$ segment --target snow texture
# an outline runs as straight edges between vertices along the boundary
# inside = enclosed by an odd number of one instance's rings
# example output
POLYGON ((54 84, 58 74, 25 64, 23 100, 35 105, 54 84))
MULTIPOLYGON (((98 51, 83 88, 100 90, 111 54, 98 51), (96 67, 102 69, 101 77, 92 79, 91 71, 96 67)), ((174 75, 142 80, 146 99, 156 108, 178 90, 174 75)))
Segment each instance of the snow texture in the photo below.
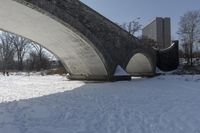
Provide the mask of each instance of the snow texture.
POLYGON ((129 76, 129 75, 119 64, 116 68, 116 70, 114 76, 129 76))
POLYGON ((200 133, 200 76, 172 76, 174 75, 161 76, 149 79, 135 79, 131 81, 116 82, 110 83, 85 83, 78 81, 68 81, 65 77, 57 76, 44 76, 44 77, 36 75, 31 76, 17 75, 11 75, 13 76, 6 77, 0 76, 0 133, 200 133))

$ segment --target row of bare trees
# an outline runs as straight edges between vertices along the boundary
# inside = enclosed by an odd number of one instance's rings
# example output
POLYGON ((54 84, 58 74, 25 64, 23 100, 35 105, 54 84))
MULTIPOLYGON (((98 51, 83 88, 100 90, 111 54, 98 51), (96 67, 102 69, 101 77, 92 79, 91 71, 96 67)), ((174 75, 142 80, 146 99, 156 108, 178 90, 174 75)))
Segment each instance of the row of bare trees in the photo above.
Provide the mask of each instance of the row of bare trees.
POLYGON ((51 58, 55 58, 54 56, 41 46, 27 39, 17 35, 6 32, 0 32, 0 69, 1 71, 14 70, 22 71, 24 70, 31 71, 35 70, 38 71, 44 69, 50 68, 51 58))
MULTIPOLYGON (((195 11, 190 11, 186 12, 182 17, 181 15, 180 19, 178 33, 179 36, 181 40, 182 45, 184 49, 184 54, 183 52, 185 59, 186 57, 187 63, 191 66, 193 66, 194 50, 193 52, 194 46, 195 43, 198 46, 196 47, 200 47, 200 10, 193 10, 195 11)), ((198 51, 195 52, 198 53, 198 51)))

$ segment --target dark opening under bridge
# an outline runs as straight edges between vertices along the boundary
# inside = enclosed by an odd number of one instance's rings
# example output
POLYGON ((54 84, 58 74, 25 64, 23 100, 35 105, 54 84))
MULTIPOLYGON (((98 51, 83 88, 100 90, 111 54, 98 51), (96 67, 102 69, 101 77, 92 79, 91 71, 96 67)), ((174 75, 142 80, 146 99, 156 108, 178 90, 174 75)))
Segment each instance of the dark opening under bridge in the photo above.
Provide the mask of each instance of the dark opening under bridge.
MULTIPOLYGON (((45 47, 57 56, 61 61, 70 75, 70 79, 100 80, 111 80, 115 78, 116 68, 119 66, 131 75, 145 75, 154 74, 157 64, 157 57, 159 56, 159 52, 142 45, 139 40, 128 33, 117 25, 82 3, 78 0, 0 0, 0 29, 11 32, 29 39, 45 47)), ((165 62, 164 67, 170 64, 165 62)), ((159 64, 163 60, 159 58, 159 64)), ((123 74, 119 76, 124 76, 123 74)))

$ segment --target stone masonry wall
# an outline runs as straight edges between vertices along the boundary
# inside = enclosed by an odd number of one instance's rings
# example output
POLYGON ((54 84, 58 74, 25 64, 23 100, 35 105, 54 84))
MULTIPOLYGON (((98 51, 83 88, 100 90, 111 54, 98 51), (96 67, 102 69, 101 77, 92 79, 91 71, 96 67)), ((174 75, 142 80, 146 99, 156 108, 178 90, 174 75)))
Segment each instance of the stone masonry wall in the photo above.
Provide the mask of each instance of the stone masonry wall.
POLYGON ((77 0, 14 0, 20 2, 32 8, 34 8, 54 18, 61 22, 69 25, 89 39, 95 46, 98 50, 104 57, 108 65, 111 72, 112 73, 117 64, 124 66, 124 60, 131 57, 129 57, 131 52, 139 47, 140 47, 138 39, 134 37, 114 23, 112 22, 84 4, 77 0))

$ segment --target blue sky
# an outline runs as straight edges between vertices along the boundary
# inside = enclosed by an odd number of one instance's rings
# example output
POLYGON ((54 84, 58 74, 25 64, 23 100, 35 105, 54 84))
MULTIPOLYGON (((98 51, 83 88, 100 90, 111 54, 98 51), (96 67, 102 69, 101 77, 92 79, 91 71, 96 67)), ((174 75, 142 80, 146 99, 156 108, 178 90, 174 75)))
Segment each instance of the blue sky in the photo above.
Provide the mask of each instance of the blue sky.
POLYGON ((80 0, 84 3, 97 11, 106 17, 115 22, 121 23, 130 21, 136 19, 140 16, 140 23, 143 25, 147 24, 150 21, 157 16, 166 17, 170 17, 171 19, 172 33, 172 37, 173 39, 177 39, 177 34, 176 34, 178 27, 179 18, 186 12, 190 10, 199 10, 200 8, 200 0, 80 0))

